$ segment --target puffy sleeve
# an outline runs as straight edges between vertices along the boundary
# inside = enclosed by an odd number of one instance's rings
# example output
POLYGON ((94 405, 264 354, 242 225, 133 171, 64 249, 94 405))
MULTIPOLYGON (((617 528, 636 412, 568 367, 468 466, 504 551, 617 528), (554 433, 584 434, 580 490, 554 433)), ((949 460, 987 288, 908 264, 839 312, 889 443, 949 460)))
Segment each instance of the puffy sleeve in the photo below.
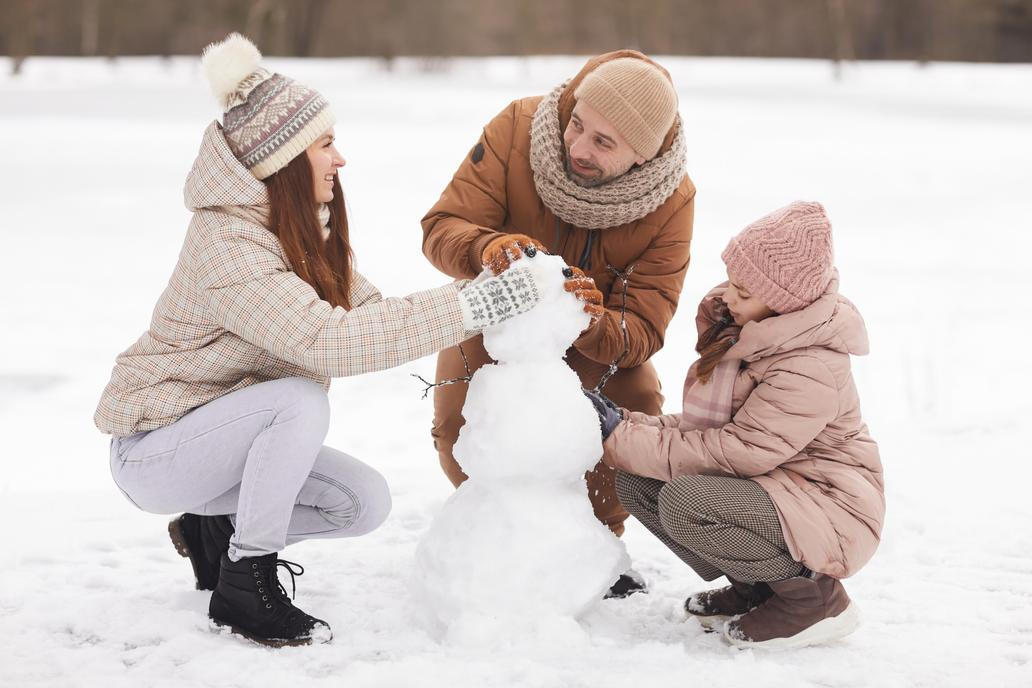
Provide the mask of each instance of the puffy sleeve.
MULTIPOLYGON (((626 296, 627 353, 619 361, 619 367, 632 367, 640 365, 662 348, 666 330, 676 310, 689 262, 694 213, 694 196, 669 218, 650 246, 633 262, 634 268, 628 277, 626 296)), ((583 333, 574 343, 577 350, 594 361, 607 364, 619 357, 624 350, 625 345, 621 322, 624 293, 622 280, 615 279, 609 294, 605 295, 605 313, 596 325, 583 333)))
POLYGON ((604 445, 606 463, 622 470, 666 481, 688 474, 719 475, 747 478, 764 474, 799 454, 827 425, 838 413, 839 396, 834 377, 827 365, 812 355, 789 356, 772 365, 730 422, 719 428, 682 431, 676 428, 657 426, 629 419, 617 426, 604 445))
POLYGON ((196 253, 194 269, 197 288, 213 319, 228 331, 282 359, 329 377, 342 377, 390 368, 454 345, 473 335, 464 328, 457 294, 462 284, 455 283, 397 298, 385 298, 361 276, 356 277, 354 289, 357 305, 349 311, 320 299, 313 288, 285 266, 279 255, 247 233, 246 229, 228 227, 212 231, 196 253))

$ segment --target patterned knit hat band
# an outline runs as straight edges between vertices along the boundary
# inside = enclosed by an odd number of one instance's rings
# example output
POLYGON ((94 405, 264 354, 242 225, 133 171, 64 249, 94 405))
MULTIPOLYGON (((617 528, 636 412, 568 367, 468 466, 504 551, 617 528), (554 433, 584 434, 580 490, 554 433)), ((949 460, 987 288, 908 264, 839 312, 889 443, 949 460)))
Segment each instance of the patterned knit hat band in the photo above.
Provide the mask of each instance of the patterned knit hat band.
POLYGON ((252 43, 238 34, 231 34, 224 42, 208 46, 201 61, 213 91, 224 109, 223 132, 229 147, 240 162, 259 179, 265 179, 286 166, 336 123, 335 116, 324 97, 316 91, 285 76, 271 73, 259 66, 261 55, 252 43))

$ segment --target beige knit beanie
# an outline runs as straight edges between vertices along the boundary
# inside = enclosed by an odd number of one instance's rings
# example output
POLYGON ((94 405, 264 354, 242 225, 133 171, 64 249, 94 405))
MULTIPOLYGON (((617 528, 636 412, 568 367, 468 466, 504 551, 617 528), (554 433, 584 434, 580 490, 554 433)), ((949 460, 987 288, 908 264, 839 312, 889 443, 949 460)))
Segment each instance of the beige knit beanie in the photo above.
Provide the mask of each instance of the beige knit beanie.
POLYGON ((587 103, 614 126, 638 154, 647 160, 655 157, 676 116, 678 102, 676 93, 670 81, 660 69, 641 59, 626 57, 604 63, 586 75, 574 93, 576 99, 587 103))
POLYGON ((253 43, 239 34, 232 33, 222 42, 209 45, 202 55, 202 65, 212 90, 223 110, 223 133, 230 148, 238 160, 260 180, 269 177, 302 153, 335 123, 335 117, 328 103, 320 93, 283 75, 270 72, 260 66, 261 54, 253 43))

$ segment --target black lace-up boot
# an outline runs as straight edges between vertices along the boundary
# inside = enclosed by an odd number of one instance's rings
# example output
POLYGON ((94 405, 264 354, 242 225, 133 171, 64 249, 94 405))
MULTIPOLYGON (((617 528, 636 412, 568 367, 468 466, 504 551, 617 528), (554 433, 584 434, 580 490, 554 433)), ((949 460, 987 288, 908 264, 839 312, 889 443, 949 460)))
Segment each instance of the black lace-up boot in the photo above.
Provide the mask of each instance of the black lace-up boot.
POLYGON ((182 556, 189 559, 194 572, 197 590, 214 590, 218 582, 221 557, 228 549, 230 538, 234 531, 231 521, 227 516, 207 516, 185 513, 168 523, 168 533, 178 553, 182 556))
POLYGON ((277 568, 282 566, 290 573, 293 593, 294 577, 303 574, 304 568, 295 563, 277 559, 275 552, 265 556, 244 558, 235 563, 223 554, 218 584, 212 595, 209 607, 209 618, 218 626, 227 627, 233 632, 260 644, 275 647, 303 645, 328 642, 332 637, 329 624, 311 616, 294 606, 277 576, 277 568))

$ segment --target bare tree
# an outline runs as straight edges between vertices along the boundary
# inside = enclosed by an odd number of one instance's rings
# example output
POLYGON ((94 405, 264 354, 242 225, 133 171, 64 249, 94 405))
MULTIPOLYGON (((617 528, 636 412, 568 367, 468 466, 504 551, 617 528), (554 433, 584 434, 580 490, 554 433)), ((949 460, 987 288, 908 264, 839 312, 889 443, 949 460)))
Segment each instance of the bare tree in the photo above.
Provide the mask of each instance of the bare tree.
POLYGON ((81 17, 81 54, 85 56, 92 56, 97 54, 99 43, 100 11, 100 0, 82 0, 81 17))
POLYGON ((845 0, 827 0, 827 8, 832 37, 834 72, 836 80, 840 80, 842 75, 842 61, 851 61, 855 58, 850 33, 850 26, 846 15, 845 0))

